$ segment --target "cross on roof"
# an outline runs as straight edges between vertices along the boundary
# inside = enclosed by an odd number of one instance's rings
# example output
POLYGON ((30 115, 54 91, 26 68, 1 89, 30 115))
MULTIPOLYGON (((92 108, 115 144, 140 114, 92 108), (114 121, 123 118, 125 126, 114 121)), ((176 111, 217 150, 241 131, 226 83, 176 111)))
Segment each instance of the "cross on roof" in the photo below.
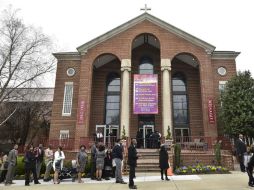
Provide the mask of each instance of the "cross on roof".
POLYGON ((141 11, 145 11, 146 12, 151 10, 151 8, 149 8, 148 9, 147 4, 145 4, 145 7, 140 9, 141 11))

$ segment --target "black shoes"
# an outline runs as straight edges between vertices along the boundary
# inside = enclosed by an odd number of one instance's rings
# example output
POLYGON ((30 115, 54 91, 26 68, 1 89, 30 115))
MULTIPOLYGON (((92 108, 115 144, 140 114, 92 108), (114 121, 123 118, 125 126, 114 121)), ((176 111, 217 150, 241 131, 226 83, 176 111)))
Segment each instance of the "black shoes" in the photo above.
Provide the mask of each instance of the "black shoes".
POLYGON ((137 189, 137 186, 135 185, 131 186, 129 186, 129 189, 137 189))
POLYGON ((34 184, 41 184, 39 181, 34 184))
POLYGON ((254 187, 254 183, 253 182, 249 182, 248 184, 250 187, 254 187))
POLYGON ((128 184, 126 182, 122 181, 116 181, 116 183, 124 184, 128 184))
POLYGON ((166 180, 169 181, 170 179, 166 177, 166 180))
POLYGON ((162 178, 161 176, 161 180, 164 180, 163 176, 162 178))

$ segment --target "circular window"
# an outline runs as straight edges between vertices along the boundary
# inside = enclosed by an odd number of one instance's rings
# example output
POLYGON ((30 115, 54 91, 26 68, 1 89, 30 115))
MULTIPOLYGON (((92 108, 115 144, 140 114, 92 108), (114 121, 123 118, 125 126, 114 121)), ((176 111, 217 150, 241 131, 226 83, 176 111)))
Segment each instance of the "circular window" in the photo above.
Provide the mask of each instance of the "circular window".
POLYGON ((72 75, 73 77, 75 73, 75 69, 73 68, 68 68, 67 71, 67 75, 71 77, 72 75))
POLYGON ((222 76, 226 75, 227 71, 225 67, 219 67, 217 70, 218 74, 222 76))

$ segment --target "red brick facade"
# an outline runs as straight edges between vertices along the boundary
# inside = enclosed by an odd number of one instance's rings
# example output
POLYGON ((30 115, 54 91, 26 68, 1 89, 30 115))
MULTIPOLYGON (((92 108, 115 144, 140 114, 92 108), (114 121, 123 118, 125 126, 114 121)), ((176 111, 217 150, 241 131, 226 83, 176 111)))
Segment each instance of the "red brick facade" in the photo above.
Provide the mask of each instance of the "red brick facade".
MULTIPOLYGON (((138 122, 138 116, 133 114, 132 108, 133 84, 133 74, 138 74, 138 65, 141 57, 148 54, 153 60, 155 73, 158 74, 159 94, 158 104, 159 112, 155 117, 155 129, 162 132, 162 99, 161 95, 162 91, 161 59, 171 59, 171 74, 178 72, 184 73, 186 79, 189 108, 188 106, 190 134, 197 136, 217 136, 217 124, 209 124, 208 117, 208 98, 212 98, 215 104, 218 99, 219 93, 218 89, 219 81, 227 80, 236 73, 235 62, 237 52, 229 52, 215 53, 214 47, 146 13, 89 42, 78 48, 78 52, 74 53, 57 53, 55 55, 58 60, 51 125, 50 138, 59 138, 59 131, 67 128, 70 132, 70 138, 74 138, 78 141, 82 137, 86 137, 90 136, 94 133, 96 124, 104 124, 105 112, 105 99, 106 77, 111 72, 118 73, 121 77, 121 59, 131 59, 129 106, 130 112, 130 131, 129 135, 132 137, 136 135, 138 122), (65 82, 73 82, 74 85, 71 116, 62 116, 64 90, 65 82), (149 34, 155 37, 159 42, 159 48, 144 44, 134 49, 132 47, 135 42, 136 37, 142 34, 149 34), (190 65, 175 59, 178 55, 183 53, 188 54, 197 60, 198 68, 195 68, 190 65), (96 68, 95 65, 98 57, 105 55, 109 54, 113 55, 117 58, 100 67, 96 68), (84 119, 84 123, 78 124, 77 120, 78 116, 77 112, 81 101, 85 101, 84 119), (226 76, 222 76, 218 75, 217 70, 219 66, 224 66, 227 70, 226 76), (66 70, 71 67, 77 71, 73 77, 67 77, 66 70)), ((75 147, 79 147, 77 142, 75 147)))

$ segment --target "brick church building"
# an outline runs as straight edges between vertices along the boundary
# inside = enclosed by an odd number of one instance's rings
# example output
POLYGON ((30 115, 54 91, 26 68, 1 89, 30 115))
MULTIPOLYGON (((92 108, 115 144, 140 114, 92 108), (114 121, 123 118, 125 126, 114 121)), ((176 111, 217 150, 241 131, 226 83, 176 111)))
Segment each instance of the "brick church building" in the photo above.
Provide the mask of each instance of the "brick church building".
POLYGON ((236 74, 235 58, 239 55, 239 52, 229 51, 216 51, 214 46, 163 21, 145 12, 139 16, 84 44, 77 48, 77 52, 69 52, 53 53, 58 60, 50 133, 49 139, 59 139, 69 138, 75 141, 73 148, 77 149, 80 144, 80 139, 91 137, 99 131, 103 134, 104 140, 111 132, 119 138, 123 135, 134 138, 139 130, 144 138, 151 131, 159 131, 164 138, 169 130, 175 139, 190 136, 217 137, 219 132, 216 116, 219 95, 227 80, 236 74))

